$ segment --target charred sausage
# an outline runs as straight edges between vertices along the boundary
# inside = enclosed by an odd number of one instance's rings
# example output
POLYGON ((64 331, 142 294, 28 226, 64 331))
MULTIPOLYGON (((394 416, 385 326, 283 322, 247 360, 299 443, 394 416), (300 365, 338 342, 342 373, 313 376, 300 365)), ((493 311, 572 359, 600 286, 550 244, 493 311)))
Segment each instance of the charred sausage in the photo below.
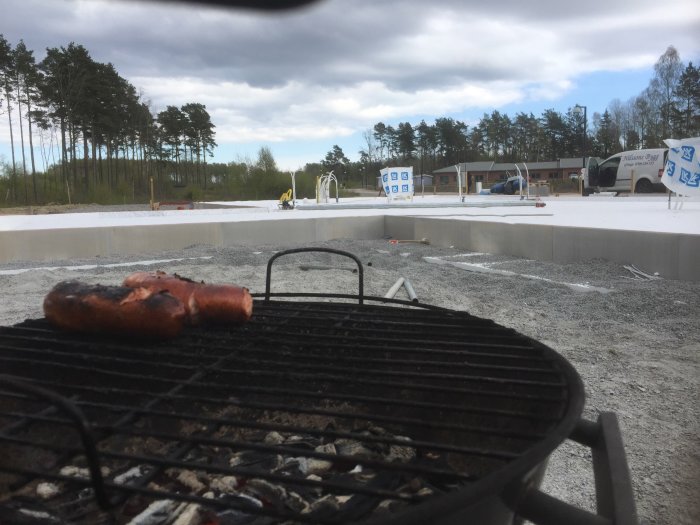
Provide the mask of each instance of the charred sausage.
POLYGON ((161 271, 155 272, 136 272, 127 277, 123 284, 128 287, 143 287, 153 291, 166 291, 184 302, 191 324, 197 324, 201 322, 224 323, 243 323, 251 318, 253 307, 253 300, 247 288, 233 285, 219 285, 207 284, 182 277, 176 274, 171 275, 161 271))
POLYGON ((56 285, 44 299, 43 307, 46 319, 57 327, 66 331, 90 333, 102 333, 125 336, 143 337, 151 339, 167 339, 177 336, 184 327, 186 319, 186 311, 182 302, 171 294, 149 290, 145 288, 134 288, 119 286, 90 285, 76 281, 64 281, 56 285))

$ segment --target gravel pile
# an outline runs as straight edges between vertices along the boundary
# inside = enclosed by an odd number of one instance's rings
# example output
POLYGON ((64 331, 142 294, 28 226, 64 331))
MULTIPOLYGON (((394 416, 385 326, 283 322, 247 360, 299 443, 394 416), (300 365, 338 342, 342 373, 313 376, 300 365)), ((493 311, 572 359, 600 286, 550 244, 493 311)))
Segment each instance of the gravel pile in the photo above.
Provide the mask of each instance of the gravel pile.
MULTIPOLYGON (((566 265, 472 253, 420 244, 392 244, 385 240, 362 241, 340 240, 315 245, 346 250, 358 256, 365 265, 365 294, 383 296, 399 277, 410 279, 420 301, 486 317, 545 343, 571 361, 581 375, 588 393, 584 417, 595 419, 600 410, 618 413, 627 451, 641 523, 692 524, 700 522, 697 488, 700 484, 699 418, 700 283, 640 278, 620 265, 599 260, 566 265)), ((127 273, 140 269, 162 269, 199 280, 238 283, 256 292, 264 292, 266 262, 275 251, 299 245, 215 248, 195 246, 180 251, 129 257, 0 265, 0 283, 4 292, 0 315, 0 326, 42 316, 41 306, 44 295, 58 281, 77 278, 90 283, 119 284, 127 273)), ((307 291, 356 293, 357 275, 346 270, 304 269, 300 266, 334 266, 348 269, 352 262, 326 254, 281 257, 273 267, 272 291, 307 291)), ((552 455, 543 488, 548 493, 591 511, 595 506, 590 451, 567 442, 552 455)), ((396 297, 406 298, 402 289, 396 297)))

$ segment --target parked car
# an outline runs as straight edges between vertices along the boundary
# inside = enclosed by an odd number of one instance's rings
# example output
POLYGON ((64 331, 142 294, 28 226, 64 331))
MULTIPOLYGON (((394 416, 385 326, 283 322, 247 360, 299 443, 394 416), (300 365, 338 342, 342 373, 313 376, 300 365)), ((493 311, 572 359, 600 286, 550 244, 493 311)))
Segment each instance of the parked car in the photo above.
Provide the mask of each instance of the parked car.
POLYGON ((494 184, 490 189, 490 193, 503 194, 512 195, 519 192, 522 186, 523 191, 527 186, 527 180, 521 176, 517 175, 509 177, 507 180, 494 184))

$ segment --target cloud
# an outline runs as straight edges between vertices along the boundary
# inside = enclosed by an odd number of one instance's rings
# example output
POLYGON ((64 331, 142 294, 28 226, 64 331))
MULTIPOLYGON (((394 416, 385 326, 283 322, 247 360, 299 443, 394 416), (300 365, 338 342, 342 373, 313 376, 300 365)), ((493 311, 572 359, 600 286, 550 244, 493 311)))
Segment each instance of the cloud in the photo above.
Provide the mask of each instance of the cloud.
POLYGON ((660 4, 655 0, 590 0, 581 6, 555 0, 522 1, 400 0, 324 0, 297 12, 271 14, 160 2, 84 0, 5 0, 3 14, 6 38, 15 45, 21 37, 40 60, 46 47, 58 47, 73 42, 84 45, 95 60, 113 63, 120 74, 141 90, 156 111, 193 101, 205 104, 216 126, 217 143, 276 142, 347 137, 380 121, 415 121, 471 112, 474 116, 509 104, 559 100, 575 87, 578 79, 593 72, 649 68, 672 42, 686 61, 700 56, 700 13, 693 0, 674 0, 660 4))
MULTIPOLYGON (((411 92, 394 90, 380 82, 364 82, 343 87, 331 87, 292 82, 272 88, 262 88, 243 83, 222 82, 214 84, 194 78, 161 78, 141 77, 133 80, 156 100, 168 100, 178 106, 196 100, 204 104, 212 115, 212 121, 216 123, 218 141, 252 142, 331 138, 335 136, 347 136, 379 121, 399 119, 420 115, 440 115, 450 111, 480 107, 484 104, 498 106, 521 99, 527 94, 515 85, 479 85, 464 83, 449 87, 411 92)), ((166 107, 153 107, 158 112, 166 107)))

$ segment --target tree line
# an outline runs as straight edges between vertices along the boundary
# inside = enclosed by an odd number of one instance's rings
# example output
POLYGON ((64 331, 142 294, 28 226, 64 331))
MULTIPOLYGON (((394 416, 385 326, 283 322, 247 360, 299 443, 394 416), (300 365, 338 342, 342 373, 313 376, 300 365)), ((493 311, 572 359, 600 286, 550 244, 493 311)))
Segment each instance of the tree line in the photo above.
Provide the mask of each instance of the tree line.
POLYGON ((47 48, 45 58, 38 62, 22 40, 14 48, 0 33, 0 113, 6 113, 10 136, 11 163, 4 171, 9 172, 4 201, 16 203, 38 203, 72 190, 75 198, 99 200, 117 189, 132 196, 146 192, 151 177, 159 184, 185 186, 191 183, 207 187, 206 160, 216 146, 214 126, 204 104, 193 102, 179 107, 172 105, 154 115, 149 104, 131 83, 119 75, 114 66, 94 61, 83 46, 71 42, 67 47, 47 48), (35 150, 41 151, 43 166, 48 166, 44 173, 38 171, 35 150))
MULTIPOLYGON (((21 40, 14 48, 0 34, 0 113, 7 113, 13 158, 0 178, 3 205, 70 201, 111 203, 147 201, 150 179, 155 180, 158 197, 241 199, 276 198, 291 185, 290 175, 279 170, 269 147, 260 148, 257 158, 225 163, 206 163, 216 146, 214 126, 205 106, 195 102, 154 113, 142 94, 116 71, 113 65, 95 62, 84 47, 73 43, 65 47, 47 49, 45 58, 38 63, 21 40), (41 152, 45 172, 38 171, 34 151, 41 152)), ((566 157, 607 156, 622 150, 663 146, 663 138, 700 136, 700 70, 691 63, 683 64, 676 49, 670 46, 657 61, 648 88, 626 102, 614 99, 602 113, 577 106, 561 113, 549 108, 539 116, 522 112, 512 117, 496 110, 485 114, 474 127, 449 117, 437 117, 432 124, 402 122, 394 126, 380 122, 364 132, 359 161, 351 162, 336 144, 323 159, 306 165, 296 178, 298 195, 313 197, 316 177, 333 169, 341 185, 372 187, 379 168, 389 165, 412 165, 415 173, 427 173, 456 163, 483 160, 502 162, 537 162, 566 157)))
MULTIPOLYGON (((684 66, 676 49, 671 45, 654 65, 654 75, 646 89, 628 101, 612 100, 602 113, 575 106, 563 114, 552 109, 546 110, 539 116, 522 112, 512 117, 496 110, 483 116, 477 125, 471 127, 458 120, 442 117, 429 124, 422 120, 419 124, 399 123, 396 127, 380 122, 364 133, 365 147, 359 152, 361 165, 374 166, 385 164, 412 164, 417 172, 425 173, 461 162, 492 160, 499 162, 532 162, 552 160, 565 157, 592 156, 606 157, 623 150, 664 147, 663 139, 700 136, 700 69, 690 62, 684 66)), ((327 166, 338 164, 340 156, 332 149, 322 163, 327 166)))

